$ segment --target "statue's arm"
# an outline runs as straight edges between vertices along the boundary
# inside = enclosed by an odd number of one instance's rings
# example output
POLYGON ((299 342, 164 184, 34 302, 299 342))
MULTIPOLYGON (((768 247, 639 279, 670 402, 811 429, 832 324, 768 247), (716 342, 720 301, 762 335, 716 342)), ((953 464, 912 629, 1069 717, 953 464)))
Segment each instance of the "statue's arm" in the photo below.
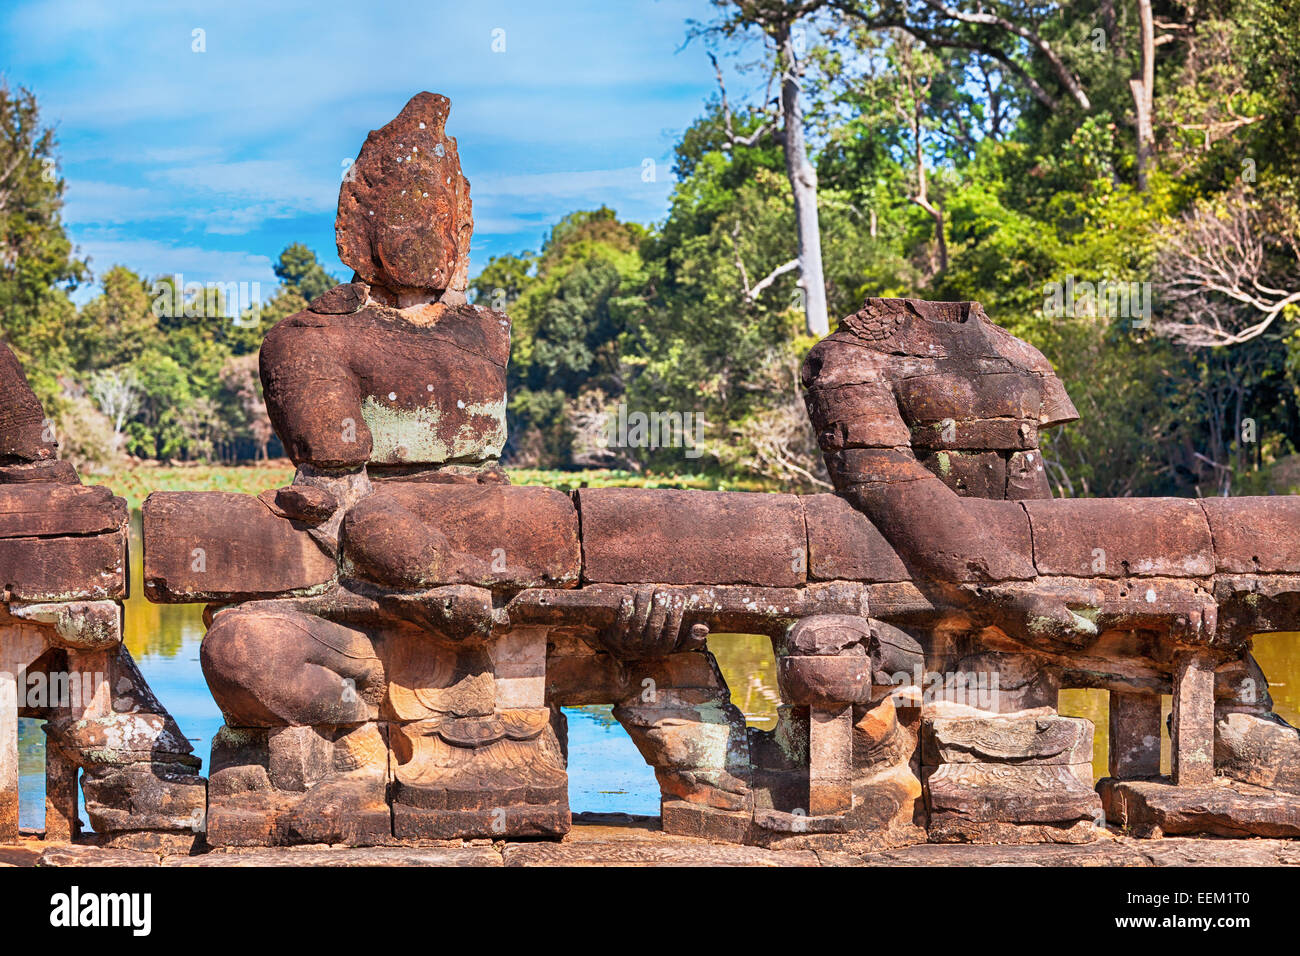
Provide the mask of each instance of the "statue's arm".
POLYGON ((1016 584, 1006 591, 995 586, 1023 577, 1023 557, 1009 554, 968 503, 918 461, 891 382, 877 365, 876 353, 827 340, 815 347, 804 367, 805 398, 836 491, 873 522, 915 575, 949 587, 954 600, 970 601, 972 584, 984 596, 981 604, 1007 632, 1031 642, 1046 637, 1061 639, 1083 631, 1096 632, 1087 620, 1070 612, 1065 597, 1016 584))
POLYGON ((368 460, 372 446, 371 433, 363 417, 360 385, 327 327, 294 324, 288 319, 274 327, 264 339, 260 355, 260 368, 268 413, 292 460, 333 468, 361 466, 368 460))
POLYGON ((877 364, 877 353, 828 340, 815 347, 804 367, 805 399, 835 490, 869 518, 914 570, 938 581, 989 583, 1007 579, 1008 563, 964 500, 917 460, 891 383, 877 364))

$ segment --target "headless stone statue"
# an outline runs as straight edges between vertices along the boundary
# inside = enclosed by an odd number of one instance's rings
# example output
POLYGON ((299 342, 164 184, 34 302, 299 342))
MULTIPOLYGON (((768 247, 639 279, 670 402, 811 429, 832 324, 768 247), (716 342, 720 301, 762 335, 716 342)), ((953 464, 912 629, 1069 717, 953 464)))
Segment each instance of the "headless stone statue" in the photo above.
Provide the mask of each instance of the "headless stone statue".
MULTIPOLYGON (((1052 497, 1038 446, 1038 430, 1076 420, 1078 415, 1049 362, 1033 347, 990 322, 978 302, 947 303, 905 299, 868 299, 861 310, 842 319, 839 329, 812 349, 801 371, 808 409, 836 491, 871 519, 914 571, 940 581, 992 584, 1021 576, 976 513, 962 504, 963 497, 1008 500, 1052 497)), ((1067 633, 1088 624, 1061 602, 1037 594, 1015 596, 1003 609, 1002 624, 1015 635, 1054 630, 1067 633)))
MULTIPOLYGON (((1052 498, 1038 443, 1039 430, 1076 420, 1078 416, 1052 366, 1039 351, 990 322, 979 303, 871 298, 810 352, 802 371, 808 409, 837 492, 873 521, 911 569, 944 581, 967 581, 983 587, 1023 575, 964 499, 1018 500, 1052 498)), ((1052 824, 1076 839, 1086 838, 1087 821, 1100 810, 1094 794, 1071 773, 1041 768, 1033 781, 1004 779, 1022 772, 987 758, 981 763, 927 769, 935 832, 961 840, 971 835, 967 816, 978 820, 979 835, 1016 841, 1025 830, 1021 823, 1052 824), (1024 811, 1004 796, 1023 787, 1036 794, 1034 808, 1024 811), (945 813, 962 824, 944 830, 945 813)), ((929 671, 944 674, 996 673, 1001 683, 981 704, 994 712, 1035 714, 986 726, 970 716, 960 726, 996 734, 1015 734, 1020 723, 1058 721, 1060 735, 1078 740, 1078 764, 1091 759, 1091 728, 1054 716, 1058 683, 1035 656, 990 652, 986 637, 967 631, 917 633, 929 671)), ((1089 624, 1052 597, 1037 591, 999 601, 997 626, 1017 638, 1061 637, 1089 624)), ((943 723, 952 702, 925 701, 921 714, 943 723)), ((877 631, 894 630, 876 621, 877 631)), ((935 736, 933 719, 925 732, 935 736)))

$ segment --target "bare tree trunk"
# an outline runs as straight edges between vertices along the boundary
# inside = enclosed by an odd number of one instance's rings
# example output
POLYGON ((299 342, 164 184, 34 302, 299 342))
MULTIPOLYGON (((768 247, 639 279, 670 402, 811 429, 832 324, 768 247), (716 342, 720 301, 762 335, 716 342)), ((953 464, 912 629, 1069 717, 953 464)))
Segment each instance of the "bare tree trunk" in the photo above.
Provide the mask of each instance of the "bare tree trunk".
POLYGON ((778 27, 775 37, 782 69, 781 106, 783 121, 782 142, 787 174, 792 189, 796 218, 799 258, 807 333, 821 338, 829 333, 829 326, 820 238, 816 172, 808 158, 800 99, 800 81, 790 26, 783 24, 778 27))
POLYGON ((916 147, 917 176, 918 190, 912 200, 934 218, 938 263, 938 271, 942 272, 946 271, 948 262, 943 214, 942 209, 931 203, 928 197, 928 183, 921 137, 920 119, 918 115, 913 124, 913 131, 916 147))
POLYGON ((1155 47, 1154 24, 1151 0, 1137 0, 1140 27, 1141 77, 1129 80, 1135 105, 1137 132, 1137 182, 1139 191, 1146 191, 1154 138, 1152 122, 1154 86, 1154 65, 1155 47))

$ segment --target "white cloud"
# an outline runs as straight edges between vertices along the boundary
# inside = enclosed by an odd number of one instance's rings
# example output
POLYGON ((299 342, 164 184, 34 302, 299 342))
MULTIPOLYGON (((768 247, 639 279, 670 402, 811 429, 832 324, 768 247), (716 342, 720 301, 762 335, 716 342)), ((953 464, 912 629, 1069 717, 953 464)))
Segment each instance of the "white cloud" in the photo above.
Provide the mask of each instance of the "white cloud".
MULTIPOLYGON (((269 294, 279 281, 274 275, 272 259, 264 255, 238 250, 215 250, 192 245, 179 245, 155 240, 92 237, 78 241, 80 254, 91 256, 93 270, 97 277, 113 266, 120 264, 145 277, 152 277, 182 273, 187 281, 210 282, 261 282, 263 294, 269 294)), ((84 301, 96 294, 97 288, 79 289, 74 299, 84 301)))

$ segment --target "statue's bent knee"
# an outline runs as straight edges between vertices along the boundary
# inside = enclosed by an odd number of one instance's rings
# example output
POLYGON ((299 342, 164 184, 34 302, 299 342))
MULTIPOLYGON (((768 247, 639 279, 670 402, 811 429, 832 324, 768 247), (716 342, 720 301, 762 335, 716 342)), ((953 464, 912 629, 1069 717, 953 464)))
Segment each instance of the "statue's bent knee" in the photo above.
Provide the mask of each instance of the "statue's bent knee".
POLYGON ((251 727, 294 725, 348 725, 376 718, 384 671, 369 638, 363 633, 325 619, 294 611, 242 607, 219 612, 201 646, 201 665, 212 692, 229 725, 251 727))

